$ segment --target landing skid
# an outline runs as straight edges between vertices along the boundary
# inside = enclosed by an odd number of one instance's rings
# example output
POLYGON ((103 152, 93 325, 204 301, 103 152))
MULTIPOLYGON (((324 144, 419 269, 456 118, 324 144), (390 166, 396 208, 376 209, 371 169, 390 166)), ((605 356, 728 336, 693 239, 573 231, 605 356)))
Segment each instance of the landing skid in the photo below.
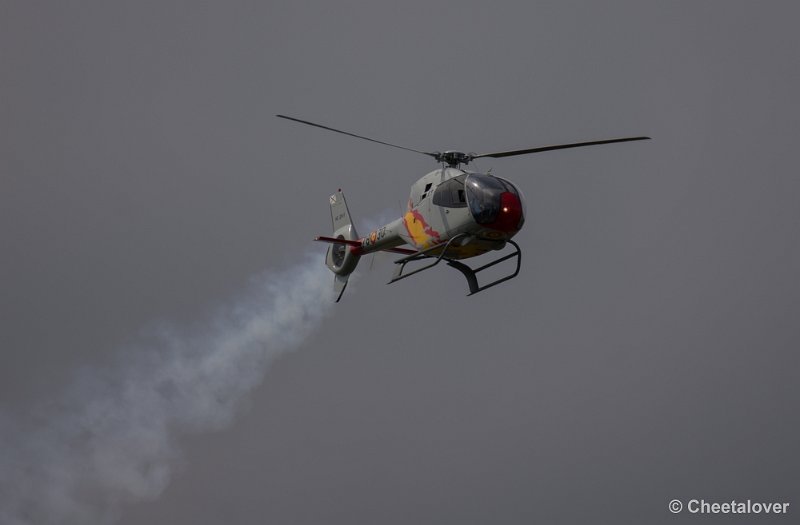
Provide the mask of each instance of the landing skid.
POLYGON ((463 233, 454 236, 443 245, 437 245, 399 259, 394 262, 398 265, 392 278, 387 285, 401 280, 436 266, 443 260, 450 266, 460 271, 467 279, 470 291, 469 296, 516 277, 520 271, 521 261, 521 251, 519 245, 511 240, 506 241, 513 246, 515 251, 486 264, 478 268, 474 269, 463 263, 445 256, 448 248, 456 241, 469 236, 468 234, 463 233), (503 262, 516 256, 516 267, 513 273, 482 286, 478 285, 477 273, 503 262), (419 261, 425 259, 433 259, 435 261, 407 273, 403 273, 406 265, 410 262, 419 261), (441 249, 439 255, 429 255, 434 251, 441 249))

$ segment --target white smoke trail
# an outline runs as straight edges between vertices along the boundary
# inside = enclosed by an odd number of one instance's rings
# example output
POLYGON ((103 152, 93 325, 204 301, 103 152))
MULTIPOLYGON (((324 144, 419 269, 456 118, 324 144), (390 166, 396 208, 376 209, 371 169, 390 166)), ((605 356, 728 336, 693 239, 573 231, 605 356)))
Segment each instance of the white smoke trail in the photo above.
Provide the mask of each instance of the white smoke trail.
POLYGON ((122 504, 157 498, 169 482, 171 471, 179 455, 178 438, 183 434, 220 429, 229 424, 247 394, 261 382, 268 364, 279 355, 298 346, 315 329, 331 306, 332 276, 318 255, 281 274, 268 275, 254 281, 245 295, 216 316, 209 326, 189 334, 161 326, 148 342, 125 350, 113 367, 86 370, 58 402, 40 410, 29 422, 0 418, 0 523, 9 525, 86 524, 113 523, 122 504))

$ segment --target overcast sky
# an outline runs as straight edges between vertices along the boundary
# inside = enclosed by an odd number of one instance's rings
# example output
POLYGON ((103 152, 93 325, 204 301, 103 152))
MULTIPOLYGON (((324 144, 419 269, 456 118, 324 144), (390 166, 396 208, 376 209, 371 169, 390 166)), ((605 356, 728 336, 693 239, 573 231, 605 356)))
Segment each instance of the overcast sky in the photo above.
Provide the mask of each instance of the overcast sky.
MULTIPOLYGON (((328 196, 341 186, 360 231, 396 216, 414 180, 436 167, 428 158, 273 118, 280 112, 422 150, 490 151, 644 134, 655 140, 476 162, 474 167, 514 181, 526 195, 528 220, 516 239, 523 249, 519 278, 470 298, 462 275, 443 267, 386 287, 393 268, 390 255, 362 261, 359 279, 338 305, 293 317, 295 292, 270 296, 297 338, 235 399, 234 419, 191 429, 176 423, 166 479, 151 493, 109 502, 102 487, 83 487, 81 497, 100 509, 88 519, 119 524, 318 523, 615 523, 758 522, 758 518, 670 515, 670 499, 787 501, 799 513, 800 309, 800 185, 798 181, 800 8, 793 2, 171 2, 6 2, 0 10, 0 415, 1 443, 38 442, 74 387, 94 377, 127 377, 127 365, 157 325, 202 339, 220 310, 258 293, 257 276, 314 292, 307 254, 323 262, 325 247, 310 242, 314 235, 331 233, 328 196)), ((14 486, 20 464, 45 460, 8 444, 0 461, 0 488, 14 486)), ((35 501, 41 485, 21 488, 35 501)), ((126 410, 111 414, 129 426, 126 410)))

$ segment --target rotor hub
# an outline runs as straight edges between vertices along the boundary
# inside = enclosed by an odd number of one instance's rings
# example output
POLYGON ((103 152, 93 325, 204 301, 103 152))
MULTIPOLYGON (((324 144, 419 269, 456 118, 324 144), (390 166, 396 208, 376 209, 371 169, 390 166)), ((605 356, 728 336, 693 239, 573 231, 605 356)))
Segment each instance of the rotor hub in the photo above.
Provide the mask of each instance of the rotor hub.
POLYGON ((446 151, 442 153, 437 152, 433 154, 437 162, 447 163, 450 167, 457 168, 462 164, 467 165, 473 158, 473 154, 468 154, 457 151, 446 151))

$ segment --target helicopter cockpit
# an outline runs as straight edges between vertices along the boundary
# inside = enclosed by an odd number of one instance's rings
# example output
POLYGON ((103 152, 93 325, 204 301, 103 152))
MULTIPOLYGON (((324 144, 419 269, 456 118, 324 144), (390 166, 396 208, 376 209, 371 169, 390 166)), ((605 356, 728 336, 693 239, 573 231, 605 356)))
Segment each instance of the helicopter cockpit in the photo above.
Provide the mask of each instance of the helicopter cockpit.
POLYGON ((524 201, 518 189, 508 181, 494 176, 472 173, 467 175, 464 184, 466 191, 466 198, 471 214, 477 223, 501 231, 508 232, 520 230, 524 223, 524 201))

